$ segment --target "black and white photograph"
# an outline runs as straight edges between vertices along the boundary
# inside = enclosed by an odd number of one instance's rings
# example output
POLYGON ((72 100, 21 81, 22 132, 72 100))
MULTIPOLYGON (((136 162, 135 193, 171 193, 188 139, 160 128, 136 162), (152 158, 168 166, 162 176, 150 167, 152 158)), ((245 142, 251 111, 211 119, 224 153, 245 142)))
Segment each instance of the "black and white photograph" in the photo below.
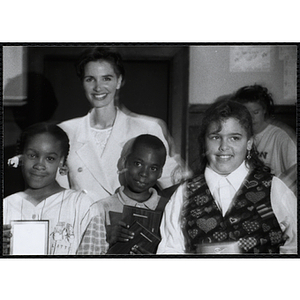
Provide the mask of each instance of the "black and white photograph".
POLYGON ((179 299, 209 297, 213 299, 283 299, 297 297, 299 257, 298 221, 297 158, 299 52, 298 13, 289 0, 279 6, 254 0, 250 3, 231 2, 135 2, 82 2, 55 1, 43 4, 32 0, 25 2, 4 2, 1 20, 2 130, 2 249, 0 263, 3 298, 28 299, 38 297, 68 299, 112 298, 179 299))
MULTIPOLYGON (((29 222, 24 228, 38 228, 39 222, 48 221, 46 255, 81 257, 116 257, 114 255, 148 257, 155 255, 226 256, 230 255, 276 257, 283 255, 297 256, 297 152, 296 129, 297 79, 297 44, 157 44, 128 43, 124 44, 47 44, 3 46, 4 162, 3 237, 3 255, 22 255, 22 251, 14 254, 11 244, 16 221, 29 222)), ((24 255, 40 253, 32 245, 32 253, 25 251, 24 255)), ((35 238, 45 240, 40 233, 35 238)))

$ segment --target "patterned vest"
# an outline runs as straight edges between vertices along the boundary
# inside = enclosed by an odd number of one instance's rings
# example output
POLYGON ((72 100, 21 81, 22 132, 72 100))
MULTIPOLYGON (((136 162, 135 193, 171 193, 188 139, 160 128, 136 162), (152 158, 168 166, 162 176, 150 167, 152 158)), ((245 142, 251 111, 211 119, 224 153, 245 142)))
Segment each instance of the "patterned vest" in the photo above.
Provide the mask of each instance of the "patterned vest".
POLYGON ((238 242, 238 246, 243 253, 279 253, 279 246, 284 244, 283 234, 271 206, 270 195, 272 176, 268 173, 264 172, 260 172, 253 170, 246 178, 234 198, 224 218, 211 194, 203 174, 190 180, 187 185, 187 193, 183 211, 183 230, 186 240, 186 245, 187 253, 195 253, 198 244, 219 242, 238 242))

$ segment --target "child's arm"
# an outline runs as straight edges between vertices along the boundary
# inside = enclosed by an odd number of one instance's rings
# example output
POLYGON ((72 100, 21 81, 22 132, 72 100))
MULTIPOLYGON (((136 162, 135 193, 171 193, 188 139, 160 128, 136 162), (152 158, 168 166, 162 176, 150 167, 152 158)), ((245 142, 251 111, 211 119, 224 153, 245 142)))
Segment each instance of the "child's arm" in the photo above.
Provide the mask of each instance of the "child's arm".
POLYGON ((105 227, 103 222, 101 218, 102 217, 98 215, 94 217, 93 217, 88 225, 86 230, 83 235, 83 237, 79 246, 76 253, 78 255, 99 255, 107 253, 108 245, 106 241, 105 227))
POLYGON ((11 232, 11 225, 3 225, 3 240, 2 247, 3 255, 11 253, 10 252, 10 240, 12 235, 11 232))

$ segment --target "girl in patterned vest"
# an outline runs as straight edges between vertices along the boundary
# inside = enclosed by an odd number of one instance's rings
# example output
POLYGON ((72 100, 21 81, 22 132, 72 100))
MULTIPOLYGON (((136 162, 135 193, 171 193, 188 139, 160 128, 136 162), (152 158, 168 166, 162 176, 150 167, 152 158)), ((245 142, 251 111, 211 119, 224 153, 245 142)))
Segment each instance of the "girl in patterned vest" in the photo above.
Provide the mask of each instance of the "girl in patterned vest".
POLYGON ((166 207, 163 218, 161 228, 162 240, 156 253, 182 254, 186 253, 209 254, 274 254, 278 253, 287 254, 297 254, 297 212, 296 197, 288 187, 279 179, 271 174, 257 156, 253 138, 253 132, 251 116, 247 109, 241 104, 229 100, 214 102, 204 114, 199 137, 200 155, 201 161, 197 175, 180 186, 173 195, 166 207))

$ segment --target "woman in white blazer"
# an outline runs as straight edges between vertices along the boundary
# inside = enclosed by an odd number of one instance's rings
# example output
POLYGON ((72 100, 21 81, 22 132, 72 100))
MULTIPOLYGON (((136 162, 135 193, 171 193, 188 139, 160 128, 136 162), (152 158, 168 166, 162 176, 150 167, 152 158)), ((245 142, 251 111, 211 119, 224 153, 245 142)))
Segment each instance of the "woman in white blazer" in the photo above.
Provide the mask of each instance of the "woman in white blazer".
POLYGON ((82 82, 86 96, 92 107, 91 111, 86 116, 66 121, 58 125, 68 134, 70 142, 70 151, 67 162, 68 177, 58 173, 57 180, 62 186, 78 190, 84 190, 95 201, 113 194, 120 185, 117 165, 124 145, 129 140, 141 134, 153 134, 162 140, 166 147, 168 152, 167 160, 159 184, 163 189, 174 185, 184 175, 180 156, 172 153, 171 139, 166 129, 165 123, 161 120, 154 118, 135 114, 117 107, 115 101, 115 97, 122 84, 125 74, 120 55, 116 53, 100 48, 90 48, 83 53, 77 64, 77 73, 82 82))

